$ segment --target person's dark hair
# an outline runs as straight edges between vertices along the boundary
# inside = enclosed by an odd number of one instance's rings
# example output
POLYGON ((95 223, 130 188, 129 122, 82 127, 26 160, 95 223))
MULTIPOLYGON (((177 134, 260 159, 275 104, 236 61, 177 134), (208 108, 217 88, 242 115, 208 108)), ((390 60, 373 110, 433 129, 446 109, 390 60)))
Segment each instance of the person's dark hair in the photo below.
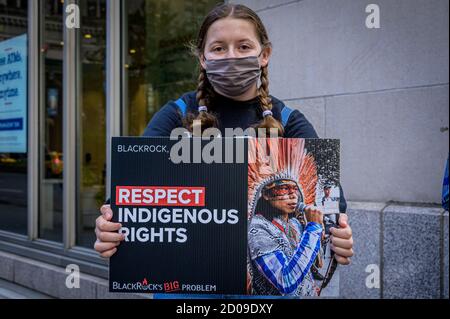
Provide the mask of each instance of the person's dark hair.
MULTIPOLYGON (((256 29, 262 49, 273 46, 268 38, 268 34, 261 20, 255 12, 246 6, 237 4, 222 4, 217 6, 207 15, 202 24, 199 31, 196 43, 190 46, 193 52, 198 58, 203 57, 207 33, 211 25, 218 20, 229 17, 233 18, 242 19, 252 22, 256 29)), ((200 106, 207 106, 209 112, 201 112, 197 115, 189 113, 183 120, 183 124, 188 130, 193 131, 193 120, 200 120, 202 131, 209 128, 218 126, 218 121, 214 113, 214 101, 215 93, 206 75, 206 72, 200 64, 200 70, 198 78, 197 93, 197 101, 200 106)), ((269 92, 268 66, 262 68, 261 77, 261 85, 258 91, 261 108, 260 112, 262 119, 256 126, 256 128, 265 128, 268 135, 272 127, 278 130, 278 136, 283 136, 284 130, 282 124, 272 116, 262 116, 263 111, 272 109, 272 103, 269 92)))
MULTIPOLYGON (((269 201, 265 200, 262 196, 258 201, 255 210, 255 214, 260 214, 268 220, 271 221, 276 217, 277 217, 282 214, 282 212, 276 208, 271 205, 269 201)), ((296 214, 290 214, 289 213, 288 218, 294 218, 296 214)))
POLYGON ((260 214, 268 220, 271 221, 281 213, 275 208, 266 200, 262 197, 258 200, 257 205, 255 210, 255 214, 260 214))

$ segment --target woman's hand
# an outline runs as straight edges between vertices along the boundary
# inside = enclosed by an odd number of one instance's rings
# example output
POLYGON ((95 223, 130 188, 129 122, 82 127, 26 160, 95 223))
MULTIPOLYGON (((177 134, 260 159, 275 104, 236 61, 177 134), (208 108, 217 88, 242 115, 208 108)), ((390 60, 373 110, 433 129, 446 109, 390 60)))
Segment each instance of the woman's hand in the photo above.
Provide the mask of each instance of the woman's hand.
POLYGON ((339 224, 340 228, 331 228, 330 232, 332 233, 331 240, 331 248, 335 253, 335 258, 339 264, 343 265, 347 265, 351 263, 350 257, 352 257, 354 253, 353 250, 353 245, 352 230, 348 223, 348 216, 345 214, 340 214, 339 220, 339 224))
POLYGON ((103 205, 100 210, 102 215, 96 219, 96 226, 95 231, 97 239, 94 245, 94 249, 99 252, 102 257, 107 258, 111 257, 117 250, 117 247, 120 243, 125 237, 124 235, 116 232, 123 226, 119 223, 113 223, 109 221, 112 219, 113 213, 109 205, 103 205))

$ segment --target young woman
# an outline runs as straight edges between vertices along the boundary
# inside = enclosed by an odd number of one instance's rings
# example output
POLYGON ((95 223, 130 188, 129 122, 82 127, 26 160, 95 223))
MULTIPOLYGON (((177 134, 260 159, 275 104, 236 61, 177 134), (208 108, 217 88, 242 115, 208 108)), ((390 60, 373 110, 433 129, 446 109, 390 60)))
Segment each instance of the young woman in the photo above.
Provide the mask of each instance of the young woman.
MULTIPOLYGON (((183 95, 179 100, 167 103, 152 119, 144 133, 144 136, 170 136, 172 130, 179 127, 184 127, 192 131, 194 120, 200 121, 202 130, 215 126, 224 134, 226 128, 240 128, 244 130, 250 127, 276 129, 279 137, 314 138, 318 137, 314 129, 302 113, 296 110, 291 112, 281 101, 269 94, 268 66, 272 51, 272 47, 265 28, 260 19, 252 10, 242 5, 225 4, 217 7, 208 14, 201 27, 194 50, 200 64, 197 90, 183 95)), ((101 207, 101 215, 96 222, 96 230, 97 240, 93 248, 107 259, 115 253, 124 236, 117 233, 122 225, 110 222, 113 213, 108 204, 101 207)), ((347 222, 347 217, 344 213, 340 219, 340 228, 332 230, 332 248, 336 253, 335 258, 342 265, 348 264, 353 254, 352 248, 353 244, 351 229, 347 222)))

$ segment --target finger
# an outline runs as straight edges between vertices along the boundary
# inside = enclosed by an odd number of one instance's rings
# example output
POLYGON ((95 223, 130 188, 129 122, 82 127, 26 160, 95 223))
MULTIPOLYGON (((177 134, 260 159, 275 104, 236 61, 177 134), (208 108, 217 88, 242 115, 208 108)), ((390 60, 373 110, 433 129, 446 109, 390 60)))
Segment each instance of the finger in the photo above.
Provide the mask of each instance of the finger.
POLYGON ((322 212, 318 209, 313 208, 309 209, 309 211, 307 211, 307 215, 309 215, 311 217, 315 217, 322 218, 323 216, 322 212))
POLYGON ((97 252, 102 253, 113 249, 119 245, 121 243, 119 242, 102 242, 97 240, 95 244, 94 243, 94 248, 97 252))
POLYGON ((317 209, 313 209, 311 212, 311 213, 321 215, 323 214, 321 210, 317 209))
POLYGON ((103 205, 100 210, 102 215, 103 215, 105 219, 109 221, 112 218, 113 214, 112 209, 111 211, 110 205, 103 205))
POLYGON ((354 254, 353 249, 346 249, 334 246, 335 245, 331 245, 330 248, 338 255, 342 257, 352 257, 354 254))
POLYGON ((338 263, 342 265, 349 265, 351 263, 351 259, 349 258, 344 257, 337 255, 335 255, 335 258, 338 263))
POLYGON ((105 220, 103 216, 99 216, 96 221, 96 226, 99 230, 103 231, 112 232, 117 231, 123 226, 119 223, 113 223, 105 220))
POLYGON ((331 235, 331 240, 332 244, 336 247, 344 248, 345 249, 349 249, 353 248, 353 240, 352 238, 348 239, 344 239, 332 236, 331 235))
POLYGON ((123 241, 125 237, 123 234, 116 233, 110 232, 97 232, 97 238, 102 242, 112 242, 123 241))
POLYGON ((321 212, 319 208, 315 206, 307 206, 309 207, 305 208, 305 211, 317 213, 321 212))
POLYGON ((352 229, 348 226, 344 228, 335 228, 333 226, 330 230, 331 234, 336 237, 344 239, 348 239, 352 238, 352 229))
POLYGON ((339 214, 339 225, 343 228, 344 228, 348 226, 348 215, 346 214, 339 214))
POLYGON ((311 206, 313 205, 309 206, 308 206, 304 208, 304 211, 308 213, 312 212, 314 210, 315 206, 311 206))
POLYGON ((117 249, 118 248, 113 248, 113 249, 106 251, 100 254, 103 258, 109 258, 114 254, 116 253, 117 249))

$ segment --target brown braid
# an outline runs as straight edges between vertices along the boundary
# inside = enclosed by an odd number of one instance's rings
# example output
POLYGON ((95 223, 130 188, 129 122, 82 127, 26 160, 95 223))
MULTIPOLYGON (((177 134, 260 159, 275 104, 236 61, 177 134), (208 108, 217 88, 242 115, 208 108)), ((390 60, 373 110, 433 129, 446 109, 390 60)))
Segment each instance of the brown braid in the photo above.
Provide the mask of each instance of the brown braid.
POLYGON ((194 125, 194 120, 199 120, 201 124, 201 132, 209 128, 214 127, 218 127, 218 121, 216 117, 210 110, 212 105, 211 100, 213 98, 212 89, 210 84, 207 78, 205 70, 201 68, 200 73, 198 78, 198 82, 196 98, 199 106, 205 106, 208 108, 208 112, 199 112, 197 115, 189 112, 183 120, 183 126, 193 133, 194 125))
MULTIPOLYGON (((260 103, 262 111, 268 110, 272 110, 273 105, 271 99, 269 95, 269 87, 268 70, 268 66, 262 68, 261 77, 261 85, 258 90, 260 103)), ((278 137, 282 137, 284 134, 284 130, 282 124, 272 116, 269 115, 264 117, 256 126, 256 128, 262 128, 266 129, 266 136, 270 136, 270 129, 273 128, 277 129, 278 137)))

